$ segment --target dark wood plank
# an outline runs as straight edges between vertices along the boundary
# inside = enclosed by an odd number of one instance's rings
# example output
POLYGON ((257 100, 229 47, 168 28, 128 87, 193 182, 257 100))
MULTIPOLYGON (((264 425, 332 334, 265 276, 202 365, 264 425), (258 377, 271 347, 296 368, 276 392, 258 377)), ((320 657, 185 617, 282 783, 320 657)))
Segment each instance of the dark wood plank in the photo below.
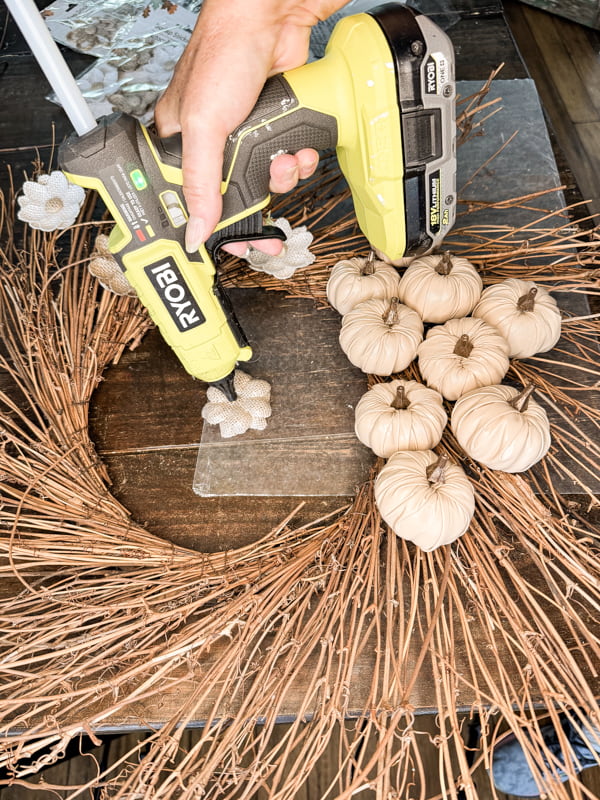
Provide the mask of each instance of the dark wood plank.
POLYGON ((206 400, 206 384, 194 380, 183 368, 158 331, 154 329, 145 336, 141 345, 133 352, 125 353, 119 364, 107 369, 90 407, 90 431, 101 452, 112 455, 162 447, 174 448, 199 444, 202 430, 201 410, 206 400))
POLYGON ((500 77, 507 79, 526 77, 527 73, 515 47, 511 33, 502 14, 490 16, 476 16, 462 18, 450 27, 447 32, 452 41, 455 51, 457 80, 479 80, 483 83, 492 71, 503 64, 500 77))
POLYGON ((600 121, 589 123, 581 123, 575 126, 582 153, 581 160, 581 166, 578 170, 577 174, 584 169, 586 164, 589 165, 589 171, 581 178, 580 182, 582 193, 588 202, 591 212, 600 215, 600 121))
POLYGON ((594 84, 594 72, 583 79, 575 64, 581 64, 576 44, 570 48, 567 44, 572 33, 578 26, 560 20, 553 15, 526 8, 524 13, 533 37, 541 53, 544 67, 562 102, 570 120, 574 123, 596 122, 599 118, 598 113, 590 96, 590 89, 594 84), (576 57, 575 62, 572 56, 572 51, 576 57))
MULTIPOLYGON (((105 744, 94 745, 87 736, 72 741, 66 749, 65 758, 40 770, 35 774, 26 776, 25 780, 36 786, 33 790, 26 785, 16 784, 0 787, 0 800, 36 800, 61 800, 70 794, 69 788, 60 789, 46 789, 43 785, 63 787, 73 787, 86 784, 94 779, 99 774, 104 752, 105 744)), ((90 789, 80 796, 86 800, 94 800, 93 789, 90 789)), ((3 778, 8 777, 0 772, 3 778)))
MULTIPOLYGON (((103 737, 102 747, 92 749, 89 755, 74 754, 42 772, 45 781, 72 787, 93 777, 95 768, 93 758, 102 767, 119 762, 127 753, 143 744, 146 735, 142 732, 103 737)), ((439 776, 439 750, 436 743, 439 732, 437 718, 435 714, 419 714, 415 720, 415 729, 418 733, 419 750, 427 780, 424 788, 428 797, 434 796, 440 791, 439 776)), ((311 772, 306 783, 293 800, 310 800, 323 797, 335 777, 339 755, 340 737, 339 729, 335 729, 327 747, 311 772)), ((474 772, 474 779, 478 800, 526 800, 522 797, 500 793, 493 794, 490 777, 482 763, 474 772)), ((583 771, 580 776, 581 783, 589 792, 591 797, 600 797, 600 767, 592 767, 583 771)), ((175 766, 199 740, 202 735, 202 729, 188 728, 181 737, 181 750, 174 760, 175 766)), ((25 787, 13 786, 0 788, 0 800, 31 800, 32 792, 25 787)), ((270 738, 270 745, 284 740, 291 724, 282 722, 275 725, 270 738)), ((39 790, 35 792, 35 800, 55 800, 57 795, 48 791, 39 790)), ((356 795, 359 800, 372 800, 375 796, 373 790, 366 790, 356 795)), ((362 745, 365 757, 372 753, 375 742, 370 739, 362 745)), ((267 800, 269 794, 264 790, 259 790, 251 800, 267 800)), ((467 732, 468 718, 461 714, 465 738, 467 732)), ((135 763, 135 755, 129 759, 135 763)), ((356 724, 348 721, 347 726, 356 724)))
POLYGON ((589 29, 582 26, 562 19, 554 16, 553 23, 563 41, 576 73, 570 76, 571 80, 579 80, 586 88, 587 93, 596 114, 596 119, 600 119, 600 32, 589 29))
MULTIPOLYGON (((540 30, 550 28, 553 32, 552 43, 560 37, 556 30, 565 30, 563 40, 567 40, 567 33, 573 26, 536 9, 530 8, 514 0, 505 0, 504 6, 507 19, 522 56, 535 83, 549 124, 554 134, 557 145, 564 155, 578 185, 580 196, 589 201, 592 211, 598 207, 595 201, 600 183, 600 174, 597 167, 595 150, 585 144, 579 130, 579 124, 589 125, 582 120, 591 119, 589 126, 599 125, 598 116, 587 93, 587 85, 578 79, 578 72, 574 68, 571 58, 575 58, 577 48, 572 44, 568 50, 563 44, 556 56, 563 55, 562 63, 565 77, 556 82, 556 69, 553 64, 557 47, 551 47, 540 34, 540 30), (571 117, 572 112, 576 114, 579 123, 571 117), (582 106, 575 105, 575 97, 582 106), (571 66, 567 68, 565 58, 571 66)), ((586 50, 586 60, 590 53, 586 50)))
MULTIPOLYGON (((45 166, 46 171, 56 167, 56 150, 61 141, 72 131, 72 127, 62 108, 46 99, 51 89, 34 59, 29 55, 5 57, 0 56, 0 73, 2 108, 0 116, 0 189, 7 190, 9 186, 7 168, 11 169, 15 177, 16 189, 22 182, 25 174, 32 175, 36 162, 41 161, 45 166)), ((86 58, 69 55, 69 62, 77 75, 90 61, 86 58)))
POLYGON ((525 0, 523 1, 537 8, 556 14, 583 25, 595 27, 600 27, 600 9, 596 0, 525 0))
POLYGON ((315 497, 309 498, 287 497, 272 498, 254 497, 200 497, 193 492, 192 483, 197 457, 197 448, 167 450, 163 448, 151 452, 102 457, 113 481, 113 492, 131 513, 134 520, 155 535, 182 546, 204 552, 216 552, 245 546, 265 536, 301 505, 299 512, 294 518, 294 525, 302 525, 336 510, 347 503, 348 497, 315 497))

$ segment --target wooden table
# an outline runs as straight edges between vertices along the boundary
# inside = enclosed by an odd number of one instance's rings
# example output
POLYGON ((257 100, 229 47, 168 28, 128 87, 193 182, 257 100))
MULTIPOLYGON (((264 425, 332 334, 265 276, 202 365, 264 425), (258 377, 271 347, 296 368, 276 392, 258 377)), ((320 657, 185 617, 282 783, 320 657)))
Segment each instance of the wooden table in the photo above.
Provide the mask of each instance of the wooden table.
MULTIPOLYGON (((198 497, 191 488, 202 424, 200 411, 205 401, 205 387, 187 376, 157 331, 150 332, 136 351, 124 355, 119 365, 108 370, 91 406, 91 435, 112 479, 114 495, 132 512, 133 518, 159 537, 206 553, 230 549, 251 543, 278 524, 298 505, 298 497, 198 497)), ((17 186, 37 155, 45 162, 51 157, 53 145, 71 130, 63 112, 43 98, 48 90, 36 64, 11 22, 7 23, 0 58, 0 168, 3 186, 7 185, 5 166, 11 166, 17 186)), ((517 54, 497 1, 462 0, 454 3, 454 24, 448 29, 456 50, 458 80, 483 80, 503 61, 503 79, 526 77, 526 71, 517 54)), ((346 504, 346 496, 307 497, 295 520, 299 525, 346 504)), ((432 709, 432 677, 425 674, 415 692, 415 706, 432 709)), ((144 709, 144 718, 158 721, 172 711, 179 698, 166 696, 161 709, 144 709)), ((353 691, 359 708, 361 682, 369 680, 372 664, 363 663, 353 691)), ((284 712, 292 716, 302 694, 302 681, 290 696, 284 712)), ((88 57, 65 52, 75 73, 89 64, 88 57)), ((132 716, 114 720, 114 725, 135 724, 132 716)), ((6 8, 0 8, 0 30, 5 28, 6 8)), ((460 697, 460 705, 469 706, 470 697, 460 697)))

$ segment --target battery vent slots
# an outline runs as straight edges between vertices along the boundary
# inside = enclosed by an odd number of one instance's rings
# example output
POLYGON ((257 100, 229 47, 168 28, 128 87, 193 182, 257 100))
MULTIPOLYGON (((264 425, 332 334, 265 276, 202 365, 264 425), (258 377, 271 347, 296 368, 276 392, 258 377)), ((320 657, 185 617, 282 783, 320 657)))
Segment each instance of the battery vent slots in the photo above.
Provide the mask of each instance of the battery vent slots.
POLYGON ((402 126, 405 166, 408 169, 434 161, 442 156, 442 136, 441 113, 439 109, 426 109, 404 114, 402 118, 402 126))

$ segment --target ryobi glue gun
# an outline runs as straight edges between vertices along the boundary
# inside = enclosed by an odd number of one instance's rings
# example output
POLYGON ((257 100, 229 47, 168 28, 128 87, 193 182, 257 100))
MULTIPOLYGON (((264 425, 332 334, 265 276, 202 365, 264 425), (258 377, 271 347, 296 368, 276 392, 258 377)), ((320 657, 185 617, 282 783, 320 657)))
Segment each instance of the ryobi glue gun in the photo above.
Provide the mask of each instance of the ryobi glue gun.
POLYGON ((214 260, 217 249, 228 241, 257 239, 275 232, 263 230, 262 211, 269 202, 269 166, 274 155, 310 147, 320 151, 335 147, 339 164, 350 187, 359 226, 371 245, 393 260, 409 253, 421 253, 438 245, 455 220, 455 116, 454 55, 450 40, 430 19, 395 1, 366 12, 343 18, 336 24, 323 59, 269 79, 248 119, 229 137, 224 156, 222 217, 212 236, 196 255, 185 254, 184 237, 187 213, 182 190, 181 136, 162 139, 134 119, 120 113, 103 118, 82 136, 74 134, 60 147, 59 164, 72 182, 98 191, 116 221, 108 244, 144 305, 187 371, 197 378, 219 386, 234 399, 233 374, 237 362, 250 359, 252 351, 216 278, 214 260))

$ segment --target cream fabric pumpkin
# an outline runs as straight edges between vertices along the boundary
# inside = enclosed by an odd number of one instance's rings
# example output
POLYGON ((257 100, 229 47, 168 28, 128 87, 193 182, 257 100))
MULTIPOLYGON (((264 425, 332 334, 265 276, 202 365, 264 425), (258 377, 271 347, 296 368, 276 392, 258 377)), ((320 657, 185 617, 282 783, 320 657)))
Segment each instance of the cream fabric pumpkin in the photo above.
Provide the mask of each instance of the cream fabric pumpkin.
POLYGON ((375 260, 372 255, 367 258, 355 258, 339 261, 333 268, 327 283, 326 292, 329 303, 343 316, 363 301, 374 298, 390 298, 398 295, 400 279, 398 272, 391 266, 379 260, 375 260))
POLYGON ((466 259, 445 254, 423 256, 413 260, 401 279, 399 296, 403 303, 417 311, 425 322, 442 323, 450 319, 464 316, 470 313, 480 297, 483 286, 482 281, 475 267, 466 259))
POLYGON ((427 385, 437 390, 448 400, 455 400, 463 394, 477 387, 497 383, 502 380, 509 367, 508 344, 496 329, 479 319, 462 318, 450 320, 443 325, 434 327, 429 331, 425 340, 418 348, 419 367, 427 385))
POLYGON ((364 301, 343 317, 339 339, 341 347, 351 362, 365 372, 382 376, 387 376, 404 369, 415 358, 418 346, 423 339, 423 323, 416 312, 399 303, 398 298, 394 297, 389 300, 375 299, 364 301))
POLYGON ((377 476, 374 489, 376 504, 383 518, 397 536, 413 542, 427 552, 450 543, 466 533, 475 510, 474 490, 469 480, 460 466, 448 462, 447 456, 438 457, 432 450, 420 451, 401 451, 393 454, 377 476))
POLYGON ((557 303, 546 289, 530 281, 511 278, 500 283, 490 286, 483 291, 481 298, 473 310, 473 316, 483 319, 498 329, 509 343, 509 357, 526 358, 551 349, 557 343, 561 334, 561 316, 557 303))
POLYGON ((492 385, 473 390, 464 395, 456 402, 451 415, 451 427, 460 445, 471 458, 492 469, 515 473, 526 471, 546 455, 551 443, 550 425, 544 408, 531 397, 534 387, 530 384, 523 392, 506 385, 492 385))
POLYGON ((355 431, 358 439, 381 457, 388 458, 397 450, 425 450, 430 449, 439 443, 447 421, 447 415, 443 405, 443 399, 439 393, 415 381, 398 379, 388 383, 380 383, 373 386, 360 398, 355 411, 355 431))

